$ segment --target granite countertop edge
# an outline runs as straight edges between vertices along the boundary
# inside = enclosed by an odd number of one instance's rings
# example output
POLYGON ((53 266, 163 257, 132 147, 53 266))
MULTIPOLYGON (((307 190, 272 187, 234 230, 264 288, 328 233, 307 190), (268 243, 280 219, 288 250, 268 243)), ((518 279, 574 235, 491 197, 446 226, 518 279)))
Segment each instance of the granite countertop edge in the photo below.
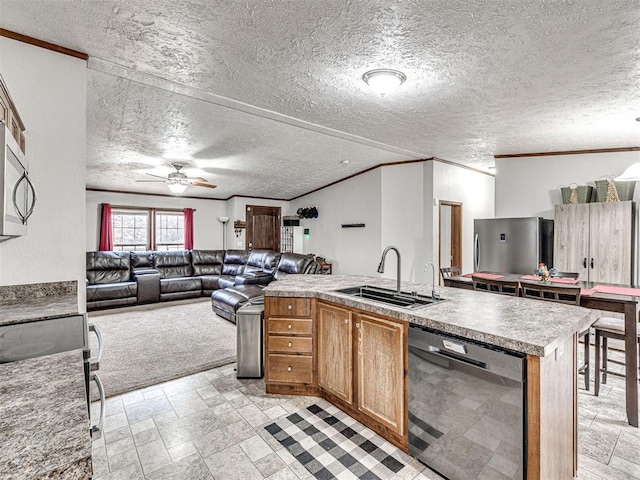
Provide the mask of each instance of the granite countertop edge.
MULTIPOLYGON (((446 320, 447 314, 441 311, 440 306, 445 304, 432 305, 414 310, 409 310, 351 296, 335 291, 340 288, 359 285, 381 286, 395 289, 396 282, 380 278, 364 276, 332 276, 334 281, 328 281, 317 275, 291 275, 264 288, 265 297, 288 297, 315 298, 408 322, 409 324, 421 326, 480 342, 531 355, 545 357, 552 353, 574 334, 585 330, 596 320, 591 316, 591 311, 582 307, 564 305, 525 299, 517 299, 494 294, 439 287, 445 299, 450 302, 473 295, 475 300, 482 300, 500 305, 515 301, 523 302, 537 302, 526 304, 532 312, 526 311, 520 315, 529 315, 533 312, 560 309, 562 313, 571 312, 578 318, 563 325, 556 325, 556 331, 552 336, 546 335, 539 341, 534 342, 516 338, 516 335, 501 334, 467 326, 456 324, 446 320), (444 317, 439 321, 438 316, 444 317), (314 276, 318 281, 314 282, 314 276)), ((416 291, 422 294, 430 294, 431 287, 421 284, 402 282, 402 291, 416 291)), ((474 315, 471 310, 468 315, 474 315)))

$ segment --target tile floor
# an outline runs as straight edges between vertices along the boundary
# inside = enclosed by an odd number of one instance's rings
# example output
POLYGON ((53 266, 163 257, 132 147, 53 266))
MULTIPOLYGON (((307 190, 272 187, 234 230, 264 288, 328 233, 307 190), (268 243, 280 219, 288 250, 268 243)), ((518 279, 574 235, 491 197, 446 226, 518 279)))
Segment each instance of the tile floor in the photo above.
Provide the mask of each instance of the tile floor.
MULTIPOLYGON (((314 397, 294 397, 266 395, 262 380, 239 380, 235 378, 234 366, 230 365, 108 399, 103 438, 93 443, 94 479, 99 480, 175 479, 186 480, 224 479, 228 480, 273 479, 293 480, 311 478, 311 474, 277 441, 263 428, 275 420, 315 403, 328 406, 326 402, 314 397)), ((603 386, 599 397, 593 397, 593 391, 587 392, 579 388, 579 480, 640 480, 640 430, 627 425, 624 410, 624 379, 610 377, 608 384, 603 386)), ((394 480, 434 480, 442 478, 405 456, 409 465, 393 476, 394 480)))

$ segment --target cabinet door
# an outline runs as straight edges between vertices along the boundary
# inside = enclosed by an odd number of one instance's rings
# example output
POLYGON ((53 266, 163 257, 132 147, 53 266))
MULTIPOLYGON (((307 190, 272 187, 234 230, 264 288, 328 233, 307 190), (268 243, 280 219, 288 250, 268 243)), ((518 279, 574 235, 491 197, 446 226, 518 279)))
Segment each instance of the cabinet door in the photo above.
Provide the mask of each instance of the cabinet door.
POLYGON ((556 205, 554 217, 554 262, 553 267, 557 270, 563 272, 579 272, 579 280, 589 280, 588 260, 589 252, 590 211, 589 204, 568 204, 566 205, 556 205))
POLYGON ((358 337, 358 409, 383 424, 400 434, 404 434, 405 422, 405 398, 406 392, 405 369, 406 329, 403 323, 390 321, 367 315, 358 315, 356 321, 356 329, 358 337))
POLYGON ((590 244, 589 271, 589 281, 625 284, 631 284, 632 223, 632 202, 599 202, 590 204, 590 244))
POLYGON ((352 360, 353 356, 352 329, 352 319, 351 312, 345 309, 327 305, 318 304, 318 341, 317 345, 318 379, 318 386, 349 404, 353 402, 352 360))

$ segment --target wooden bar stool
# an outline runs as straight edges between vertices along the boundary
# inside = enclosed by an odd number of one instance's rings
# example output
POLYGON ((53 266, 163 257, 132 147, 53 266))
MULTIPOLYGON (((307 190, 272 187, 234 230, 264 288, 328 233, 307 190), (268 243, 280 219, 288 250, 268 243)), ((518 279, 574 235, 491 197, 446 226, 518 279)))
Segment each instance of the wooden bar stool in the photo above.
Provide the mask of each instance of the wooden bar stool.
MULTIPOLYGON (((624 319, 608 317, 600 317, 593 325, 595 332, 595 350, 596 373, 594 395, 599 396, 600 383, 606 384, 608 374, 625 378, 624 374, 619 373, 608 370, 607 366, 608 362, 614 363, 620 365, 624 365, 624 362, 620 362, 612 359, 608 359, 608 339, 610 338, 625 341, 625 326, 624 319)), ((638 335, 638 341, 640 344, 640 332, 638 335)))
MULTIPOLYGON (((523 298, 527 298, 550 301, 572 305, 580 305, 580 287, 574 286, 567 286, 551 285, 546 283, 520 280, 520 284, 523 298)), ((582 365, 578 367, 578 373, 584 375, 585 379, 585 389, 589 392, 590 356, 589 336, 590 330, 589 328, 578 334, 578 339, 583 339, 584 345, 584 361, 582 365)))
POLYGON ((450 278, 454 276, 458 276, 461 274, 461 270, 459 266, 453 266, 449 267, 444 267, 440 268, 440 272, 442 277, 443 282, 445 281, 443 280, 450 278))
POLYGON ((513 296, 518 296, 520 285, 518 281, 510 281, 498 279, 488 279, 474 275, 472 275, 473 287, 474 290, 513 296))

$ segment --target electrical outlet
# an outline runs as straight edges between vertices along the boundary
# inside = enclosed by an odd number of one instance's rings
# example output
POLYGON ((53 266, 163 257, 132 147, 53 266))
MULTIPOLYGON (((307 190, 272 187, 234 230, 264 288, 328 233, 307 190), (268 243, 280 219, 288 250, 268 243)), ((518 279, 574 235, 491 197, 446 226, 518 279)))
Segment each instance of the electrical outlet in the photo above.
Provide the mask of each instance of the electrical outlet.
POLYGON ((237 243, 237 247, 243 247, 243 243, 242 241, 238 241, 237 243))

